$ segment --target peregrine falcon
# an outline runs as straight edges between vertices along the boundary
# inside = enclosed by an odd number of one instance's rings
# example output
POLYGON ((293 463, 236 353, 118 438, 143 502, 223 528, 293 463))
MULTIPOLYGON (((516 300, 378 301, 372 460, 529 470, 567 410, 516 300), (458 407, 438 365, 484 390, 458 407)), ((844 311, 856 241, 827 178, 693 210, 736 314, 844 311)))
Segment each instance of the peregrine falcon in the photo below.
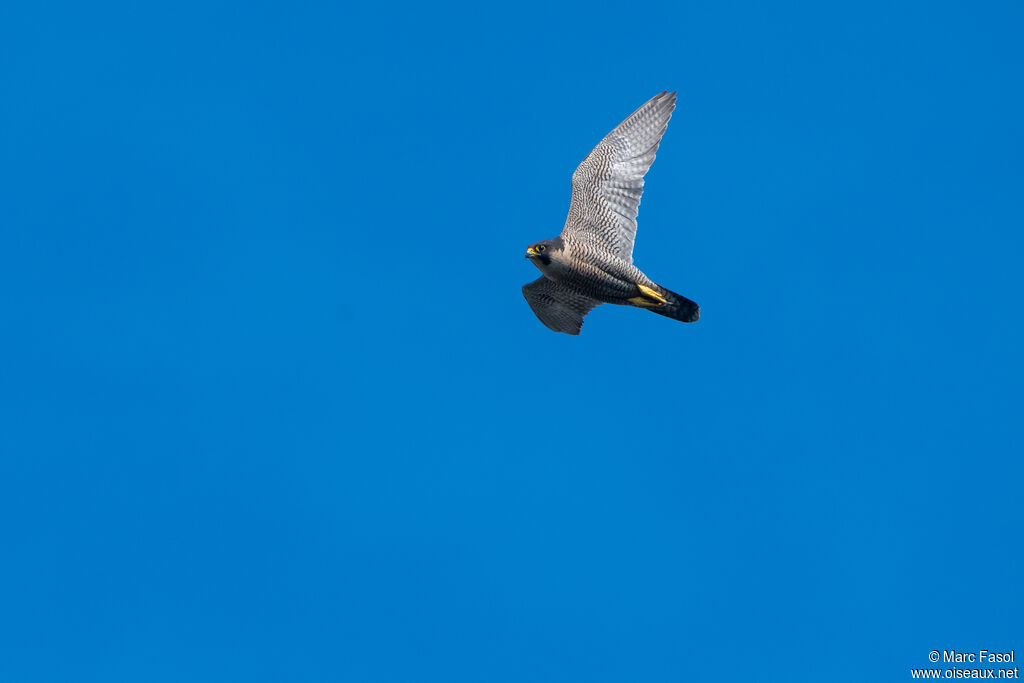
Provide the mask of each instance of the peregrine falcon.
POLYGON ((675 93, 662 92, 643 105, 616 127, 590 153, 573 173, 571 200, 568 216, 561 236, 531 244, 525 255, 544 275, 521 288, 526 300, 540 321, 553 331, 579 335, 585 315, 601 303, 634 306, 683 322, 695 322, 699 317, 699 308, 696 303, 655 283, 632 264, 632 253, 636 230, 636 218, 644 184, 644 176, 655 159, 655 154, 675 106, 675 93))

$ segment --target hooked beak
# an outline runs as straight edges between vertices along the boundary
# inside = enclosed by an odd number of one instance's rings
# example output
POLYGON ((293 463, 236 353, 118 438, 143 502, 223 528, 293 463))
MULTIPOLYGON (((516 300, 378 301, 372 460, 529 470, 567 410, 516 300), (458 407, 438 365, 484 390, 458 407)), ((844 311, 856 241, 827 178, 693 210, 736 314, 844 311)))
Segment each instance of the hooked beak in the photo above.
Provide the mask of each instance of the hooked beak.
POLYGON ((536 256, 537 256, 537 252, 534 247, 530 246, 527 250, 525 256, 527 258, 532 258, 536 256))

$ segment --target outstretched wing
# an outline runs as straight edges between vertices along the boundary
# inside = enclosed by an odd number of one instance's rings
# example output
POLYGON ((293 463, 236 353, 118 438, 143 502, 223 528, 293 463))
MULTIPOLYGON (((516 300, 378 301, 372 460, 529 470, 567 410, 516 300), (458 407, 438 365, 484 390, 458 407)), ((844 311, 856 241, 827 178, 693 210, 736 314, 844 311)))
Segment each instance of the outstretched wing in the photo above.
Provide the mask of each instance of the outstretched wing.
POLYGON ((553 331, 576 335, 580 333, 584 316, 601 302, 573 291, 543 276, 538 279, 522 287, 522 291, 530 307, 543 324, 553 331))
POLYGON ((636 218, 644 184, 644 176, 650 167, 675 106, 675 93, 663 92, 650 100, 623 121, 599 143, 577 168, 572 177, 572 194, 569 214, 562 234, 573 233, 597 241, 626 261, 631 262, 636 229, 636 218))

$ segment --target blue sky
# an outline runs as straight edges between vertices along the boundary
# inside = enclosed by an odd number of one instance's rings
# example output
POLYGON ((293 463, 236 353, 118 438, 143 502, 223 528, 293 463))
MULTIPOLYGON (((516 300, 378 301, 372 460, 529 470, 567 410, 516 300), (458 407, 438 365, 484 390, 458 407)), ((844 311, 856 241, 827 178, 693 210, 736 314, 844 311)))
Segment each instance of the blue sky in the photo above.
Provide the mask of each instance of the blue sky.
POLYGON ((0 393, 0 681, 901 681, 935 649, 1022 651, 1022 246, 1024 167, 1024 12, 1018 3, 700 3, 328 4, 321 3, 11 4, 0 11, 0 282, 4 391, 0 393), (701 303, 702 320, 690 326, 632 309, 599 307, 576 338, 550 333, 532 316, 519 291, 537 273, 522 257, 526 244, 558 234, 568 207, 570 172, 608 130, 652 95, 667 88, 680 96, 641 205, 635 260, 653 279, 701 303))

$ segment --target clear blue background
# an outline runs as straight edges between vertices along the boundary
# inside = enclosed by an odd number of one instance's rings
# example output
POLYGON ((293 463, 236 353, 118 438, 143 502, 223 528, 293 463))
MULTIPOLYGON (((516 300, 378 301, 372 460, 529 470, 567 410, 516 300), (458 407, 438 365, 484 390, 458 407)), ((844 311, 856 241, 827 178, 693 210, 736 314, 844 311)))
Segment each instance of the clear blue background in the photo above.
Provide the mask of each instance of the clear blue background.
POLYGON ((565 4, 20 3, 0 11, 0 284, 3 357, 0 444, 0 681, 904 681, 931 649, 1024 649, 1022 567, 1022 228, 1024 224, 1024 11, 1019 3, 596 2, 565 4), (578 339, 549 332, 533 317, 518 289, 538 274, 523 257, 525 245, 561 231, 574 166, 621 119, 659 90, 679 90, 679 104, 646 186, 635 260, 649 275, 702 304, 701 322, 687 326, 630 308, 597 308, 578 339))

